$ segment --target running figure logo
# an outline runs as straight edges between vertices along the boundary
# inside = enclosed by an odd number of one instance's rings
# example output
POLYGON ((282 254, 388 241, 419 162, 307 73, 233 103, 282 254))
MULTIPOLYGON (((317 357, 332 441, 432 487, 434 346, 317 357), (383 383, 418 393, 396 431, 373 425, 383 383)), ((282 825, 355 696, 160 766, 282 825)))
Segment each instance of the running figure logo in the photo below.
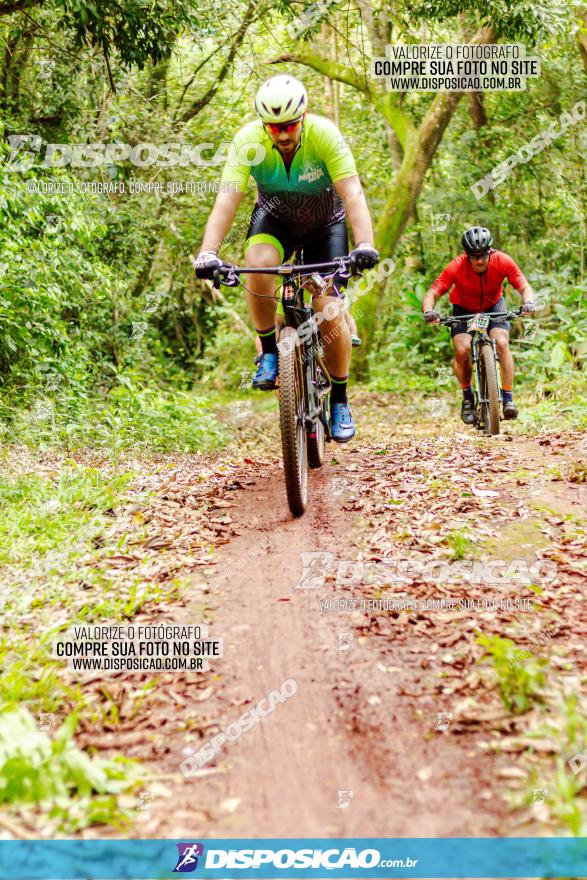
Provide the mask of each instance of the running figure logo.
POLYGON ((172 872, 192 872, 197 868, 198 862, 198 857, 203 856, 204 846, 200 843, 181 843, 176 845, 179 853, 177 863, 172 872))
POLYGON ((301 589, 312 589, 324 587, 326 577, 334 561, 334 556, 331 552, 311 551, 299 553, 302 565, 302 573, 294 588, 301 589))

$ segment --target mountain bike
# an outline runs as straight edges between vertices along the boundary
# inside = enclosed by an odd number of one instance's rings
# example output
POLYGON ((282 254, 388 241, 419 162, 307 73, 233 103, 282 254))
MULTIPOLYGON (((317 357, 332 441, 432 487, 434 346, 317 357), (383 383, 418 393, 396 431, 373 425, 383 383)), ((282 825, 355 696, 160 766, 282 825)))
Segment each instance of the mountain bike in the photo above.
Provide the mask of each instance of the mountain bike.
POLYGON ((472 387, 474 396, 475 412, 474 426, 491 437, 500 434, 500 406, 502 399, 500 372, 495 340, 487 334, 490 321, 499 315, 499 320, 508 320, 522 315, 522 308, 513 311, 502 313, 473 313, 447 317, 440 320, 440 324, 448 326, 466 322, 466 331, 472 334, 471 349, 472 353, 473 373, 472 387))
POLYGON ((331 441, 330 418, 330 376, 323 359, 324 352, 319 326, 310 303, 305 302, 305 294, 323 294, 334 274, 345 280, 351 276, 349 256, 339 257, 328 263, 302 265, 297 262, 301 257, 301 252, 296 250, 293 264, 285 264, 275 267, 254 269, 225 264, 219 269, 214 280, 214 285, 238 286, 241 274, 271 274, 283 277, 282 296, 284 320, 278 339, 279 365, 279 405, 284 474, 289 508, 294 516, 301 516, 308 506, 308 469, 321 468, 325 459, 325 444, 331 441))

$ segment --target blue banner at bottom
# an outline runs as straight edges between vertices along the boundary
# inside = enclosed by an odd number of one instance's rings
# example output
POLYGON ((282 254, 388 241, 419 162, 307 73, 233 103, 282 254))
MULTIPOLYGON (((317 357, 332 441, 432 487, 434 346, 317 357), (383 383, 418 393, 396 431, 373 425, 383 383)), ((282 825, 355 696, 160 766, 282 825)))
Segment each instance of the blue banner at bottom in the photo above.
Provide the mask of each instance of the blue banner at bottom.
POLYGON ((187 874, 197 878, 324 878, 520 878, 587 878, 587 838, 392 838, 228 839, 184 840, 118 840, 0 841, 0 880, 153 880, 187 874))

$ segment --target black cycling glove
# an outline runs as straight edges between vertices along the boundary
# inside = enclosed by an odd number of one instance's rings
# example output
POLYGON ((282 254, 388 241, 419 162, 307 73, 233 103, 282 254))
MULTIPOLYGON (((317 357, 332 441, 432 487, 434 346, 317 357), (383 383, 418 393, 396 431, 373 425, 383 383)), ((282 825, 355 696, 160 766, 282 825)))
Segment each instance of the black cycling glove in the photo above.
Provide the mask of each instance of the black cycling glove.
POLYGON ((211 251, 203 251, 197 256, 195 264, 195 273, 197 278, 204 279, 214 280, 216 274, 223 264, 215 252, 211 251))
POLYGON ((441 317, 439 313, 435 310, 426 310, 423 315, 426 323, 436 323, 440 321, 441 317))
POLYGON ((371 268, 377 264, 379 260, 379 253, 370 243, 364 242, 357 245, 357 247, 350 252, 350 258, 351 270, 354 274, 358 270, 365 270, 371 268))

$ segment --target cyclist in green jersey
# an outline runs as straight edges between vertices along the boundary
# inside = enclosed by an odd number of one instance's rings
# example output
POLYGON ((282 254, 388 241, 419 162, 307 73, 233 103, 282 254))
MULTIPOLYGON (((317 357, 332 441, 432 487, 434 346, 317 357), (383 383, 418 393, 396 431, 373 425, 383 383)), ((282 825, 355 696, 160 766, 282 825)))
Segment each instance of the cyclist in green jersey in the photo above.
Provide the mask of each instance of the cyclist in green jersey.
MULTIPOLYGON (((349 254, 359 270, 372 268, 379 260, 373 244, 372 222, 351 151, 335 125, 324 117, 307 113, 307 93, 302 83, 290 75, 279 75, 265 82, 256 95, 255 106, 259 119, 244 125, 234 137, 222 178, 226 191, 219 192, 209 218, 196 264, 196 275, 201 278, 212 278, 222 264, 218 252, 243 198, 250 174, 257 184, 258 198, 250 222, 245 249, 245 265, 251 267, 272 267, 288 259, 297 247, 302 247, 304 264, 330 262, 334 257, 346 255, 349 249, 345 219, 347 215, 356 246, 349 254)), ((338 309, 335 318, 322 321, 321 328, 325 342, 325 358, 332 380, 331 409, 333 439, 341 443, 352 439, 356 431, 346 395, 351 351, 351 335, 342 309, 338 309)), ((276 321, 275 279, 271 276, 250 275, 247 281, 247 304, 262 345, 262 356, 252 385, 262 390, 274 389, 278 372, 276 321)), ((327 296, 315 296, 313 303, 315 311, 323 311, 328 302, 337 300, 346 281, 336 276, 327 296)))

